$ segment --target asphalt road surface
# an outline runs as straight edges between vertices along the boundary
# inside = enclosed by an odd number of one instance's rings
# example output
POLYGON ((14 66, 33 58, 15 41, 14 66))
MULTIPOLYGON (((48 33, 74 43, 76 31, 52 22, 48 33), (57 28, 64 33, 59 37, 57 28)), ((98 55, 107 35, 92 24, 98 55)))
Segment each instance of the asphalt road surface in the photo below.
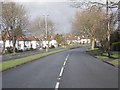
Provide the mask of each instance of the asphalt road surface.
POLYGON ((96 59, 85 52, 86 47, 83 46, 83 47, 75 49, 72 49, 68 51, 63 52, 48 56, 32 62, 26 64, 10 70, 5 71, 1 74, 3 74, 3 88, 57 88, 55 89, 60 88, 118 88, 118 69, 112 66, 101 61, 96 59))

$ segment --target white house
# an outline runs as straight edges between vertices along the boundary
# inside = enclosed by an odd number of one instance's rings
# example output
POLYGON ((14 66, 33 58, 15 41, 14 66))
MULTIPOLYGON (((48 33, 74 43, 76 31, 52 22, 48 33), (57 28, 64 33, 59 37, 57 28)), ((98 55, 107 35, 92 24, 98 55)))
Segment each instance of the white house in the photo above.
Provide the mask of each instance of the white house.
POLYGON ((53 47, 58 47, 58 42, 57 41, 53 39, 53 41, 52 39, 49 43, 49 47, 55 46, 53 47))
POLYGON ((39 41, 38 38, 34 37, 35 36, 32 36, 28 37, 19 37, 17 40, 16 46, 18 50, 23 50, 24 52, 24 50, 37 49, 39 45, 39 41))
POLYGON ((43 40, 42 43, 42 47, 45 48, 49 46, 49 48, 53 46, 56 48, 57 46, 58 48, 58 42, 57 41, 53 39, 54 40, 47 41, 43 40))
MULTIPOLYGON (((39 39, 33 36, 29 37, 28 37, 30 41, 31 42, 27 45, 30 45, 30 48, 34 49, 38 49, 36 48, 40 47, 39 39)), ((28 43, 28 42, 27 41, 27 43, 28 43)))
MULTIPOLYGON (((43 48, 50 46, 48 47, 50 47, 54 46, 55 48, 59 46, 58 45, 57 41, 53 38, 49 38, 49 41, 46 41, 44 37, 40 37, 40 38, 32 36, 27 37, 23 36, 19 36, 21 37, 17 37, 16 44, 17 45, 15 45, 17 50, 21 50, 24 51, 34 49, 40 48, 38 49, 43 48)), ((8 40, 10 39, 8 38, 5 43, 5 48, 9 47, 13 47, 12 41, 8 40)), ((0 48, 3 47, 3 42, 1 38, 0 41, 0 48)))
POLYGON ((83 44, 88 43, 90 43, 90 39, 83 38, 81 40, 80 38, 80 42, 83 44))

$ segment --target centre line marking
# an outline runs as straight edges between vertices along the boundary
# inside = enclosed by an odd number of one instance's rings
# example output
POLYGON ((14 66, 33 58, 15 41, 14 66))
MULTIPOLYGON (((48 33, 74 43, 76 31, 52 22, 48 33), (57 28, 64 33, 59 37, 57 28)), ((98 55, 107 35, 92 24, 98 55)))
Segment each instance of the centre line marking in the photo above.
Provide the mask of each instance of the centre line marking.
POLYGON ((69 56, 69 54, 68 54, 65 60, 67 61, 69 56))
POLYGON ((60 83, 58 81, 55 86, 55 90, 58 90, 59 86, 60 83))
POLYGON ((59 77, 61 77, 63 73, 64 67, 62 67, 60 72, 59 77))
POLYGON ((63 66, 65 66, 66 62, 65 60, 63 66))
POLYGON ((55 86, 55 90, 58 90, 60 84, 60 80, 64 70, 64 68, 68 59, 69 55, 69 53, 66 57, 62 67, 60 71, 59 77, 57 82, 55 86))

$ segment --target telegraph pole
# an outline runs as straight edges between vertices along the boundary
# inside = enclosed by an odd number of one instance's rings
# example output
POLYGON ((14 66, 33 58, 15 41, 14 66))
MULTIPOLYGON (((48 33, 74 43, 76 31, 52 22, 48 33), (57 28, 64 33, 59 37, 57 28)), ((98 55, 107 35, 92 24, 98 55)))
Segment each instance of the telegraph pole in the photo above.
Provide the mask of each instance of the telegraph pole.
POLYGON ((46 52, 48 52, 49 45, 48 44, 50 43, 47 42, 48 40, 48 28, 47 17, 50 15, 44 15, 45 17, 45 27, 46 35, 46 52))

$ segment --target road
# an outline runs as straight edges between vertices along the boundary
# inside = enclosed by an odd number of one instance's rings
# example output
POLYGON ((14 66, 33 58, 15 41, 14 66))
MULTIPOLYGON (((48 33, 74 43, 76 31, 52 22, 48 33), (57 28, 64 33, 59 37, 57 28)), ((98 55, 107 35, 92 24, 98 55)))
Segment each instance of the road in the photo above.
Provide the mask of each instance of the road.
POLYGON ((118 88, 118 69, 112 66, 94 58, 86 53, 85 51, 86 47, 84 45, 83 47, 75 49, 72 49, 68 51, 63 52, 48 56, 32 62, 26 64, 13 69, 9 70, 3 72, 3 88, 118 88))

